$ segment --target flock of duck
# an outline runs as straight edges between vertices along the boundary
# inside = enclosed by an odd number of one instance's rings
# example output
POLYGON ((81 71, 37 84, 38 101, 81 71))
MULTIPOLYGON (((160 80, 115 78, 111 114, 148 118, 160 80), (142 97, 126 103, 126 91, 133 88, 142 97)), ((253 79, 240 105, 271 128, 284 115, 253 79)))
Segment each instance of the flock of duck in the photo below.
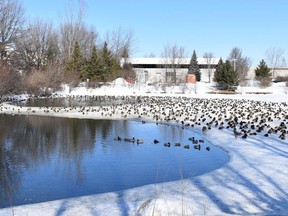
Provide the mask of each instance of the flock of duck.
MULTIPOLYGON (((175 122, 181 125, 183 129, 189 127, 201 127, 203 133, 208 133, 208 131, 213 129, 224 130, 231 130, 236 138, 241 137, 243 140, 253 136, 259 136, 268 137, 273 135, 282 140, 286 140, 288 121, 288 104, 285 102, 279 103, 258 101, 242 99, 238 100, 234 99, 203 99, 184 97, 170 97, 166 96, 162 97, 151 97, 145 96, 138 99, 139 103, 132 105, 124 105, 110 110, 110 114, 118 111, 115 110, 121 111, 122 117, 126 118, 134 114, 137 114, 139 118, 146 118, 155 120, 157 122, 175 122)), ((167 143, 167 147, 171 145, 167 143)))
MULTIPOLYGON (((54 113, 62 113, 77 112, 82 115, 91 116, 97 116, 103 118, 137 118, 142 119, 142 124, 147 120, 154 120, 156 124, 165 122, 178 123, 184 129, 188 127, 198 127, 202 129, 203 133, 209 133, 211 129, 224 130, 228 130, 237 138, 248 139, 253 136, 259 136, 266 137, 275 136, 281 140, 285 140, 287 135, 288 117, 288 106, 287 102, 278 103, 241 99, 207 99, 193 98, 181 96, 177 97, 167 96, 72 96, 76 100, 96 100, 104 101, 106 100, 110 102, 117 101, 117 103, 106 106, 74 106, 52 107, 34 107, 10 106, 6 103, 1 103, 0 109, 0 113, 29 114, 35 114, 40 111, 45 114, 54 113)), ((142 144, 143 140, 131 138, 123 138, 123 141, 132 142, 142 144)), ((194 148, 201 148, 200 140, 195 141, 197 140, 190 140, 194 144, 194 148)), ((168 142, 163 145, 169 148, 172 143, 168 142)), ((190 148, 187 144, 183 148, 190 148)), ((115 137, 120 141, 121 137, 115 137)), ((158 140, 154 140, 156 145, 158 140)))
MULTIPOLYGON (((144 144, 144 140, 142 139, 135 139, 134 137, 130 138, 123 138, 123 139, 119 136, 118 136, 113 139, 116 141, 122 141, 122 140, 126 142, 130 142, 140 144, 144 144)), ((192 137, 188 139, 188 140, 192 142, 193 145, 194 143, 194 149, 201 150, 201 144, 197 144, 199 143, 197 142, 202 143, 206 142, 202 139, 198 140, 194 138, 196 137, 192 137)), ((171 147, 172 144, 169 142, 165 143, 164 142, 164 147, 171 147)), ((183 147, 186 149, 190 149, 190 144, 185 144, 183 147)), ((180 147, 181 145, 181 143, 177 142, 173 145, 176 147, 180 147)), ((158 144, 159 142, 159 140, 155 139, 153 141, 154 144, 158 144)), ((207 151, 210 151, 210 147, 208 145, 206 148, 207 151)))

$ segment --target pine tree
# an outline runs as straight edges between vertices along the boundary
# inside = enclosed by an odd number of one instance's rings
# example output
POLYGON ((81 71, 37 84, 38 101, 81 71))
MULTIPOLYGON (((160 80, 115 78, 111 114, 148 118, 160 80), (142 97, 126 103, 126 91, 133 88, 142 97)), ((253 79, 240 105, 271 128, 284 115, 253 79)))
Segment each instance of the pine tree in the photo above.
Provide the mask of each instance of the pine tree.
POLYGON ((94 45, 92 49, 92 52, 90 57, 87 63, 86 70, 85 78, 90 80, 91 81, 100 81, 103 67, 102 64, 101 60, 97 51, 97 49, 95 45, 94 45))
POLYGON ((108 81, 109 78, 108 78, 111 73, 112 75, 113 63, 112 55, 108 47, 108 46, 107 42, 105 42, 101 53, 101 57, 103 64, 102 73, 100 75, 100 80, 104 82, 108 81))
POLYGON ((267 66, 266 62, 262 59, 259 64, 255 70, 256 79, 258 79, 266 77, 271 77, 272 75, 270 71, 272 70, 267 66))
MULTIPOLYGON (((83 57, 81 53, 80 47, 78 42, 76 41, 74 46, 72 55, 70 59, 66 65, 66 76, 68 76, 70 80, 71 78, 75 80, 77 75, 79 79, 82 73, 83 73, 84 65, 84 61, 83 57)), ((72 81, 71 79, 70 81, 72 81)))
POLYGON ((200 68, 198 64, 197 57, 195 50, 194 50, 190 61, 190 65, 188 70, 188 74, 194 74, 196 76, 196 80, 199 81, 201 80, 201 73, 200 68))
POLYGON ((235 72, 229 60, 226 60, 225 64, 222 59, 221 57, 218 63, 218 65, 214 74, 214 81, 218 83, 219 85, 224 87, 226 89, 231 89, 233 86, 238 85, 239 80, 238 77, 236 70, 235 72))
POLYGON ((217 66, 216 70, 214 74, 214 81, 216 82, 220 85, 224 85, 226 82, 225 83, 224 68, 224 63, 221 57, 220 59, 217 66))
POLYGON ((111 53, 111 51, 109 50, 107 42, 105 42, 101 53, 102 67, 102 72, 100 76, 101 81, 105 82, 117 78, 119 74, 121 69, 120 66, 117 61, 113 56, 111 53))
POLYGON ((239 81, 237 71, 234 71, 234 70, 230 61, 228 60, 226 60, 225 65, 225 72, 226 74, 228 87, 230 87, 238 85, 239 81))

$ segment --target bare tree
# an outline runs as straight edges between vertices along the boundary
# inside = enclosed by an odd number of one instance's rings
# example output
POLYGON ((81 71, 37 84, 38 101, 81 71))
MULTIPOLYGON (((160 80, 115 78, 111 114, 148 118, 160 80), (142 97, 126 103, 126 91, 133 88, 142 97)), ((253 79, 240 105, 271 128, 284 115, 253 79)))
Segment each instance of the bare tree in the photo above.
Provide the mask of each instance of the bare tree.
POLYGON ((21 4, 18 0, 0 0, 0 58, 2 59, 7 58, 7 48, 11 48, 14 41, 16 35, 21 28, 24 18, 24 11, 21 4))
POLYGON ((26 78, 25 87, 28 93, 29 94, 39 96, 39 95, 43 96, 47 95, 46 92, 46 88, 47 90, 46 84, 48 81, 48 80, 44 73, 41 72, 43 71, 37 70, 33 70, 26 78))
POLYGON ((213 65, 217 62, 214 62, 214 57, 213 53, 209 52, 205 52, 207 53, 204 53, 203 57, 205 60, 206 65, 207 63, 207 69, 206 69, 209 80, 209 84, 211 81, 211 77, 213 72, 213 68, 212 65, 213 65))
POLYGON ((55 90, 59 89, 60 86, 63 80, 63 72, 64 70, 61 65, 52 63, 51 63, 46 67, 39 70, 34 69, 26 78, 25 87, 28 93, 30 94, 46 96, 49 95, 55 90))
POLYGON ((155 58, 156 56, 152 51, 149 55, 145 54, 145 57, 148 58, 155 58))
POLYGON ((252 62, 250 58, 246 56, 242 56, 242 50, 236 47, 232 49, 228 58, 231 63, 233 66, 233 70, 237 72, 239 80, 239 81, 243 83, 246 79, 247 74, 252 64, 252 62))
POLYGON ((81 51, 83 54, 84 59, 88 59, 93 47, 96 43, 97 37, 98 37, 96 32, 93 28, 89 29, 86 27, 84 23, 65 23, 61 25, 60 30, 60 40, 61 58, 63 62, 67 62, 71 55, 73 50, 73 47, 76 41, 80 42, 81 51))
POLYGON ((108 43, 109 47, 115 58, 119 63, 122 57, 128 57, 134 52, 135 40, 133 31, 124 30, 121 28, 119 28, 111 32, 107 32, 106 37, 106 42, 108 43))
POLYGON ((176 45, 178 44, 170 45, 169 43, 164 46, 164 52, 162 53, 162 57, 163 63, 165 70, 165 78, 166 82, 171 82, 175 84, 178 82, 176 81, 179 80, 180 82, 181 81, 180 74, 178 74, 178 79, 177 78, 177 69, 180 68, 182 63, 183 63, 184 59, 186 56, 185 52, 185 48, 181 46, 176 45))
POLYGON ((5 60, 0 60, 0 95, 8 94, 9 93, 13 93, 18 90, 20 81, 20 79, 19 75, 5 60))
POLYGON ((38 70, 46 65, 48 61, 56 61, 58 54, 59 54, 58 41, 57 35, 53 29, 51 24, 46 23, 40 20, 37 20, 33 22, 28 24, 28 30, 23 30, 19 36, 16 41, 16 48, 17 52, 16 57, 16 61, 20 64, 20 68, 26 72, 30 72, 34 68, 38 70))
MULTIPOLYGON (((134 69, 132 64, 128 63, 125 62, 122 67, 122 77, 127 81, 131 83, 132 81, 133 83, 136 78, 136 73, 134 69)), ((137 80, 139 80, 138 78, 137 80)))
POLYGON ((56 90, 60 88, 61 84, 63 83, 64 75, 64 70, 63 65, 62 65, 57 62, 50 62, 47 66, 42 69, 42 71, 45 75, 47 78, 47 82, 45 86, 48 88, 51 88, 52 90, 56 90))
POLYGON ((93 27, 89 28, 86 26, 83 20, 86 8, 86 5, 84 1, 78 0, 77 6, 73 5, 73 1, 69 2, 71 3, 66 10, 65 15, 66 13, 66 20, 61 24, 59 32, 60 32, 60 42, 61 58, 64 63, 68 61, 72 53, 74 44, 77 40, 80 44, 82 54, 83 52, 83 58, 87 59, 91 52, 94 45, 96 45, 98 35, 96 31, 93 27), (77 12, 75 15, 75 11, 77 12))
POLYGON ((56 63, 60 63, 61 61, 60 49, 59 42, 59 36, 58 31, 51 27, 51 29, 49 29, 47 39, 47 63, 51 63, 55 64, 56 63))
POLYGON ((284 57, 283 59, 284 50, 280 48, 274 48, 276 47, 272 48, 271 48, 266 51, 267 61, 269 66, 272 70, 272 78, 275 78, 275 68, 280 67, 283 62, 283 60, 285 61, 284 57))

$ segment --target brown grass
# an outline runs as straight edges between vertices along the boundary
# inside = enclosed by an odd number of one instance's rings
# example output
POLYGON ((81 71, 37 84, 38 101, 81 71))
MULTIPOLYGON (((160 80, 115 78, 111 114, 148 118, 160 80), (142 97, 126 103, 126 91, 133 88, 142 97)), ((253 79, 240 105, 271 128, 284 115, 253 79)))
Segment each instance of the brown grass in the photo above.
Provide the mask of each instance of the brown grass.
POLYGON ((219 90, 215 91, 207 92, 209 94, 239 94, 237 92, 229 90, 219 90))

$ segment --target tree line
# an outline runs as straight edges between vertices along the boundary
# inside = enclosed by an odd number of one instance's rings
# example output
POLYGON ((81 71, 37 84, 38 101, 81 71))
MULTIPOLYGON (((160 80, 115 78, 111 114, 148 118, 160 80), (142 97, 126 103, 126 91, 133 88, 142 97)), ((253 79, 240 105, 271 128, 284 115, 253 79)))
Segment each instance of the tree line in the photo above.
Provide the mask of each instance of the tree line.
MULTIPOLYGON (((214 81, 218 84, 220 88, 227 90, 235 90, 239 84, 245 85, 246 77, 250 67, 250 59, 247 59, 247 57, 241 57, 241 53, 238 48, 234 48, 231 53, 229 58, 224 62, 221 57, 219 61, 216 69, 214 75, 214 81), (238 55, 233 55, 238 52, 238 55)), ((254 71, 255 75, 255 79, 259 81, 261 87, 267 87, 271 85, 272 78, 273 74, 271 73, 272 69, 268 67, 268 66, 264 59, 262 59, 254 71)))
MULTIPOLYGON (((232 50, 229 56, 225 62, 220 58, 214 73, 213 81, 217 83, 221 88, 228 90, 233 90, 240 84, 244 85, 247 79, 247 75, 252 63, 250 58, 242 55, 242 50, 236 47, 232 49, 232 50)), ((273 77, 274 79, 273 71, 279 65, 278 63, 281 56, 282 58, 283 50, 269 49, 267 52, 268 60, 272 66, 272 68, 268 66, 264 59, 261 60, 258 65, 254 71, 255 75, 255 79, 259 81, 261 87, 266 87, 270 85, 273 77)), ((195 50, 194 50, 191 58, 189 67, 188 74, 194 74, 197 81, 201 81, 201 72, 197 60, 197 56, 195 50)), ((208 76, 210 83, 212 74, 211 61, 213 58, 213 53, 205 53, 203 56, 206 62, 207 66, 206 72, 208 76)))
MULTIPOLYGON (((0 95, 11 93, 17 93, 23 91, 33 94, 40 95, 50 94, 51 92, 60 88, 61 84, 65 83, 72 87, 83 81, 87 82, 90 86, 94 86, 111 81, 118 77, 122 77, 131 80, 135 79, 136 75, 131 64, 129 64, 127 60, 133 51, 134 41, 134 37, 133 32, 121 29, 121 28, 108 32, 104 36, 100 37, 94 27, 88 27, 83 20, 85 9, 84 5, 79 1, 77 7, 66 11, 66 19, 55 28, 51 23, 38 19, 31 21, 25 21, 25 11, 20 0, 0 0, 0 95)), ((207 66, 205 70, 209 78, 209 82, 214 81, 220 85, 229 86, 234 86, 245 82, 249 68, 251 67, 251 59, 243 55, 241 49, 234 47, 225 63, 221 58, 214 74, 215 66, 213 53, 209 52, 204 53, 203 57, 207 66)), ((183 58, 187 56, 184 47, 175 45, 165 45, 162 57, 167 68, 172 75, 171 83, 177 84, 177 70, 181 65, 183 58)), ((284 50, 274 48, 267 51, 267 58, 271 72, 264 76, 255 71, 256 77, 264 85, 269 84, 274 75, 275 68, 285 60, 283 57, 284 50)), ((189 74, 195 74, 197 81, 201 81, 201 71, 197 61, 197 56, 194 49, 188 71, 189 74)), ((262 70, 261 64, 267 63, 261 61, 259 68, 262 70)))
POLYGON ((54 27, 51 23, 38 19, 29 22, 25 21, 25 11, 20 1, 16 0, 0 0, 0 95, 11 93, 16 93, 23 90, 29 93, 38 94, 48 94, 52 91, 59 88, 62 83, 69 84, 70 87, 77 85, 80 81, 87 81, 91 84, 111 81, 118 77, 134 77, 132 67, 127 63, 121 68, 121 59, 127 59, 132 51, 134 38, 133 32, 119 28, 113 31, 108 32, 101 39, 94 27, 87 27, 83 20, 83 15, 85 9, 80 0, 77 6, 77 10, 71 9, 67 13, 67 19, 61 23, 58 27, 54 27))

